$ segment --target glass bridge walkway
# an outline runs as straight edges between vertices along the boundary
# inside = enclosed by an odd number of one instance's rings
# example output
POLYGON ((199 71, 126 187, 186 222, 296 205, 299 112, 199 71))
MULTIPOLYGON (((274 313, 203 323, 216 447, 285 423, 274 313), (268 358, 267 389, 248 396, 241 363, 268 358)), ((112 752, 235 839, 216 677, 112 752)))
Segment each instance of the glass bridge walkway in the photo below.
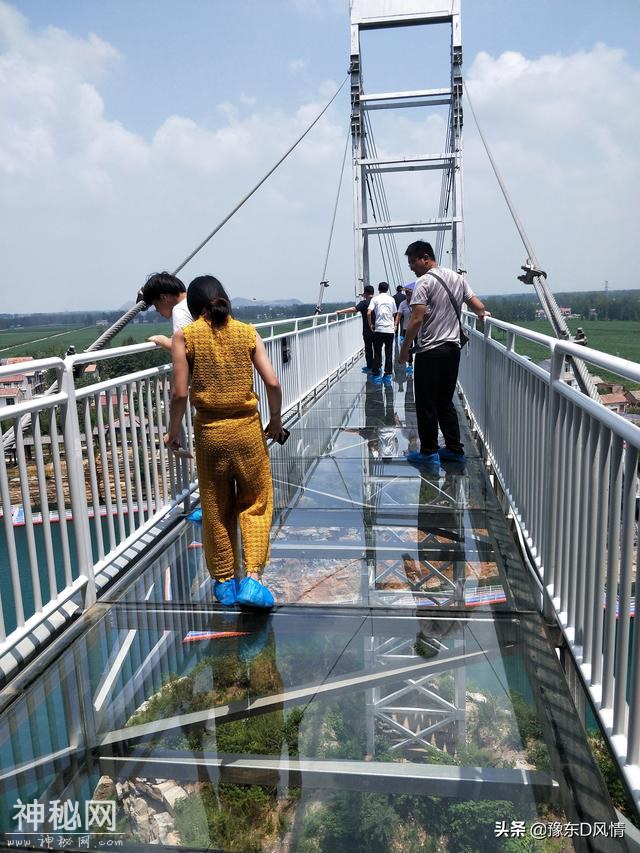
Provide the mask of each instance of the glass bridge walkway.
POLYGON ((152 536, 127 575, 4 694, 0 780, 2 845, 51 849, 211 849, 225 851, 352 851, 627 850, 616 812, 593 759, 549 635, 534 602, 532 584, 468 430, 463 435, 469 464, 422 473, 403 458, 417 441, 412 379, 400 368, 390 388, 368 384, 358 364, 309 407, 293 428, 288 445, 272 448, 276 506, 267 581, 277 598, 277 608, 267 616, 219 607, 204 565, 199 525, 181 518, 158 537, 152 536))

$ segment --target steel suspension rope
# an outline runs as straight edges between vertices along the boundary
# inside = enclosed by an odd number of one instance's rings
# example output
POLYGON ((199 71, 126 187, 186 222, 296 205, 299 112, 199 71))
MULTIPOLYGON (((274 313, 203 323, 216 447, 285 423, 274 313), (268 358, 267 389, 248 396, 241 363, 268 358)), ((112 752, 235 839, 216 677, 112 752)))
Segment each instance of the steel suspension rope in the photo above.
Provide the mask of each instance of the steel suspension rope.
MULTIPOLYGON (((402 273, 398 257, 398 248, 394 236, 386 229, 379 235, 379 242, 384 241, 392 273, 390 277, 385 262, 385 275, 396 284, 402 284, 402 273)), ((390 221, 390 214, 383 181, 380 174, 374 170, 370 172, 372 184, 368 185, 373 206, 374 199, 378 206, 380 221, 390 221)), ((368 136, 371 140, 371 144, 367 146, 367 152, 377 159, 377 150, 371 122, 367 114, 365 114, 365 122, 368 132, 368 136)))
MULTIPOLYGON (((304 131, 275 164, 264 176, 240 201, 209 234, 176 268, 173 272, 174 276, 193 258, 265 182, 306 136, 329 108, 344 86, 350 75, 348 72, 341 84, 328 102, 304 131)), ((148 307, 145 301, 140 299, 130 309, 111 326, 92 344, 84 351, 88 353, 103 349, 133 318, 148 307)), ((15 441, 15 432, 13 426, 2 437, 3 448, 10 447, 15 441)), ((45 396, 56 393, 58 385, 57 380, 44 391, 45 396)), ((25 415, 19 422, 19 427, 22 431, 31 420, 31 415, 25 415)))
MULTIPOLYGON (((568 326, 546 281, 546 273, 541 270, 537 258, 503 180, 479 123, 464 79, 463 86, 475 124, 493 170, 521 240, 528 255, 527 262, 523 268, 526 275, 519 277, 524 283, 532 284, 556 337, 560 339, 570 340, 572 336, 568 326)), ((573 366, 576 379, 582 391, 596 401, 600 402, 600 397, 586 365, 579 359, 567 356, 573 366)))
MULTIPOLYGON (((328 102, 304 131, 275 164, 258 182, 233 208, 221 221, 176 268, 172 274, 177 275, 213 237, 235 214, 276 170, 301 142, 329 108, 340 92, 349 78, 348 72, 343 81, 328 102)), ((91 352, 103 348, 130 320, 147 307, 145 301, 140 301, 101 335, 86 351, 91 352)))
POLYGON ((320 283, 320 288, 318 301, 315 311, 316 315, 320 313, 325 289, 328 285, 326 278, 326 274, 331 246, 338 206, 342 185, 347 153, 351 136, 350 125, 347 133, 337 190, 331 223, 328 242, 320 283))
MULTIPOLYGON (((367 170, 367 177, 366 184, 374 217, 374 221, 378 222, 390 221, 384 188, 380 175, 374 170, 367 170)), ((390 282, 394 280, 393 268, 395 260, 396 272, 400 272, 397 256, 397 246, 388 231, 384 229, 378 232, 378 239, 386 280, 390 282), (385 259, 385 246, 387 256, 385 259), (389 263, 387 267, 387 258, 389 263)), ((377 158, 377 149, 371 121, 366 111, 364 114, 365 136, 364 142, 365 146, 365 156, 377 158)), ((401 280, 396 277, 396 284, 401 280)))

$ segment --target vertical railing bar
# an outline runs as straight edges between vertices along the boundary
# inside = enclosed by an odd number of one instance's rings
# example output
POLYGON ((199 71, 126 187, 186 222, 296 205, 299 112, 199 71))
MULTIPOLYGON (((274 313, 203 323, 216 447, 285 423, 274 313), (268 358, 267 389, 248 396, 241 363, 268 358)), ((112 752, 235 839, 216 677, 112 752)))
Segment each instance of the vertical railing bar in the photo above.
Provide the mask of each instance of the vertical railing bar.
POLYGON ((65 457, 71 505, 73 537, 76 556, 76 577, 86 577, 87 584, 84 590, 84 604, 86 608, 96 601, 96 590, 88 510, 85 475, 83 461, 80 424, 73 369, 72 365, 67 361, 61 374, 60 385, 67 398, 62 410, 65 457))
POLYGON ((582 475, 586 466, 585 460, 590 467, 593 459, 592 455, 587 455, 587 448, 591 446, 592 420, 585 411, 582 416, 582 422, 578 458, 578 493, 577 508, 578 512, 574 528, 576 541, 574 548, 577 552, 575 568, 576 585, 575 594, 575 626, 574 643, 581 645, 584 643, 583 630, 585 591, 589 581, 589 574, 585 571, 589 553, 586 550, 588 532, 584 529, 589 515, 589 496, 591 491, 588 480, 582 475))
POLYGON ((62 464, 57 423, 57 409, 49 409, 49 430, 51 442, 56 498, 58 510, 60 538, 62 548, 65 584, 69 587, 73 582, 69 537, 66 513, 66 501, 62 476, 62 464))
POLYGON ((637 543, 636 554, 635 581, 635 617, 633 643, 631 657, 631 678, 629 698, 627 743, 627 763, 637 766, 640 762, 640 711, 638 706, 640 694, 640 632, 639 628, 640 612, 640 543, 637 543))
POLYGON ((618 579, 620 552, 621 513, 622 497, 622 473, 623 441, 619 436, 614 435, 611 456, 611 480, 609 510, 608 543, 604 624, 604 647, 602 708, 612 708, 614 699, 615 650, 616 646, 618 579))
POLYGON ((605 603, 604 598, 606 571, 610 476, 611 450, 611 432, 602 424, 600 428, 601 436, 600 450, 597 462, 600 487, 597 491, 597 509, 596 514, 598 527, 596 543, 595 569, 596 567, 594 586, 595 592, 592 649, 593 662, 592 667, 592 684, 600 684, 602 679, 603 653, 602 647, 603 641, 605 603))
MULTIPOLYGON (((170 496, 167 478, 167 452, 163 441, 165 430, 164 426, 165 420, 163 416, 163 408, 161 396, 161 378, 156 375, 155 382, 155 401, 157 417, 158 443, 159 459, 162 488, 162 502, 169 502, 170 496)), ((167 374, 162 374, 162 384, 166 383, 167 379, 167 374)))
POLYGON ((618 622, 616 668, 614 699, 613 736, 625 733, 627 720, 627 678, 629 661, 630 612, 634 537, 637 481, 638 450, 627 443, 625 451, 622 516, 620 573, 618 597, 618 622))
POLYGON ((145 412, 145 395, 143 388, 141 379, 137 384, 137 400, 140 423, 141 446, 144 478, 144 484, 146 496, 147 510, 146 516, 149 520, 154 513, 150 471, 149 466, 149 445, 147 439, 147 433, 148 423, 145 412))
MULTIPOLYGON (((5 534, 13 599, 17 626, 21 627, 24 623, 25 619, 15 536, 12 513, 12 504, 11 500, 5 453, 0 454, 0 495, 2 500, 5 534)), ((0 625, 1 639, 5 639, 4 602, 0 598, 0 625)))
POLYGON ((98 553, 98 559, 103 561, 105 554, 100 513, 100 506, 95 459, 93 451, 93 441, 90 412, 90 403, 88 395, 83 401, 84 427, 90 487, 94 514, 93 523, 98 553))
MULTIPOLYGON (((107 389, 107 407, 111 455, 113 469, 114 487, 114 493, 116 504, 119 538, 122 542, 126 537, 126 532, 124 515, 123 510, 122 485, 120 469, 119 454, 115 421, 114 407, 113 402, 114 401, 112 389, 107 389)), ((125 444, 122 448, 123 460, 123 472, 124 470, 124 457, 126 453, 126 438, 125 444)), ((120 420, 120 430, 122 438, 122 420, 120 420)), ((119 392, 116 399, 119 401, 119 392)))
POLYGON ((567 625, 574 629, 574 643, 577 617, 578 577, 579 566, 578 561, 581 538, 579 534, 580 526, 581 496, 581 465, 584 453, 583 452, 585 424, 586 416, 581 408, 575 411, 574 430, 574 437, 571 458, 572 467, 571 488, 571 508, 569 520, 569 584, 568 592, 567 625))
MULTIPOLYGON (((132 493, 130 464, 129 459, 129 450, 123 398, 123 387, 119 385, 117 389, 118 401, 121 445, 123 456, 123 465, 124 479, 128 516, 128 524, 129 534, 132 535, 135 531, 135 526, 134 507, 132 493)), ((128 408, 130 413, 130 399, 128 396, 128 408)))
MULTIPOLYGON (((571 491, 563 501, 561 517, 562 543, 562 550, 560 560, 562 575, 561 598, 561 611, 567 613, 568 605, 570 578, 570 551, 572 540, 570 533, 571 515, 571 491)), ((561 490, 568 483, 570 483, 573 476, 573 452, 575 447, 574 428, 575 408, 567 401, 565 411, 566 425, 565 429, 564 466, 564 479, 560 486, 561 490)))
POLYGON ((19 418, 14 418, 14 432, 16 443, 16 455, 19 472, 20 487, 24 517, 24 526, 27 542, 27 548, 34 601, 35 612, 40 612, 43 607, 40 583, 39 571, 31 505, 31 500, 25 455, 23 434, 19 424, 19 418))
POLYGON ((41 435, 39 413, 35 413, 32 419, 33 428, 34 448, 36 459, 36 466, 40 498, 40 506, 45 553, 49 586, 49 595, 50 599, 56 598, 58 593, 53 546, 52 531, 50 517, 46 477, 44 467, 43 447, 41 435))
POLYGON ((129 420, 129 426, 131 438, 132 452, 132 462, 133 466, 136 501, 138 510, 137 521, 134 525, 134 530, 137 525, 143 523, 145 519, 145 515, 143 507, 142 490, 142 485, 139 447, 138 442, 138 430, 136 422, 136 404, 134 400, 137 396, 136 390, 137 386, 132 382, 128 382, 127 385, 129 420))
MULTIPOLYGON (((176 458, 174 455, 167 452, 166 456, 169 474, 170 495, 171 499, 175 499, 177 494, 177 485, 176 458)), ((169 384, 169 377, 166 376, 162 388, 164 407, 163 425, 165 432, 168 428, 170 415, 169 384)), ((164 448, 163 437, 161 437, 162 445, 164 448)))
POLYGON ((108 462, 103 412, 99 394, 94 394, 94 403, 96 415, 102 479, 103 485, 109 543, 109 550, 115 549, 116 545, 115 527, 113 513, 113 507, 111 495, 111 483, 110 468, 108 462))
POLYGON ((156 428, 153 404, 153 397, 152 386, 153 378, 149 378, 146 382, 146 397, 147 419, 149 426, 149 460, 152 474, 153 488, 154 512, 158 512, 163 505, 163 501, 160 491, 157 464, 158 457, 157 448, 157 441, 159 434, 156 428))
POLYGON ((595 561, 597 554, 597 530, 598 520, 597 516, 598 500, 601 489, 599 459, 601 452, 601 432, 600 424, 590 417, 590 432, 588 448, 588 459, 591 466, 591 478, 587 492, 587 515, 585 519, 587 527, 583 535, 585 539, 585 569, 582 618, 584 629, 582 638, 583 650, 583 663, 591 665, 592 661, 592 635, 596 603, 598 599, 596 587, 597 569, 595 561))

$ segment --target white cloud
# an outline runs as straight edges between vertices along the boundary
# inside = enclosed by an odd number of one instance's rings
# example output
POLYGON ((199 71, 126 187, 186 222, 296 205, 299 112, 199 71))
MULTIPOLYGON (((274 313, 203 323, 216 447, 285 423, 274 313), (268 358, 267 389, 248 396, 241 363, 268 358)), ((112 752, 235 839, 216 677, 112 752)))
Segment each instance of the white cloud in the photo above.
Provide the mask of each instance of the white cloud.
MULTIPOLYGON (((480 53, 469 70, 467 85, 482 127, 542 265, 547 267, 553 289, 599 289, 604 279, 616 278, 611 266, 613 259, 623 259, 635 241, 630 213, 635 208, 640 187, 640 170, 635 152, 636 141, 640 136, 640 73, 628 64, 624 52, 598 43, 592 50, 567 56, 553 55, 531 60, 512 52, 494 58, 480 53)), ((469 247, 483 275, 495 264, 490 257, 507 257, 509 266, 498 261, 506 278, 516 259, 524 261, 524 252, 512 227, 511 234, 482 228, 481 219, 503 216, 498 205, 505 205, 490 188, 489 166, 467 110, 466 176, 469 247), (475 237, 469 225, 477 224, 475 237)), ((616 287, 638 286, 638 281, 620 270, 616 287)), ((490 292, 490 276, 486 276, 483 291, 490 292)))
MULTIPOLYGON (((8 225, 1 237, 7 281, 12 281, 10 311, 31 310, 37 308, 103 307, 124 302, 150 270, 173 267, 279 159, 326 103, 320 91, 317 102, 305 104, 293 112, 258 110, 245 114, 255 100, 243 94, 237 103, 219 103, 215 125, 206 128, 187 116, 169 115, 148 140, 107 117, 97 78, 115 71, 120 60, 116 50, 95 36, 79 39, 59 30, 31 31, 24 18, 0 0, 0 124, 9 131, 0 138, 0 215, 8 225)), ((237 274, 238 246, 247 232, 266 260, 261 286, 274 288, 274 296, 300 286, 300 271, 320 230, 323 245, 337 179, 337 165, 344 135, 328 113, 294 154, 244 208, 238 222, 230 223, 184 274, 187 280, 199 271, 237 274), (331 166, 329 182, 322 170, 331 166)), ((241 285, 231 286, 232 292, 242 292, 241 285)))
MULTIPOLYGON (((210 231, 281 156, 318 113, 339 84, 328 79, 317 86, 314 99, 292 110, 258 107, 249 94, 216 106, 207 126, 186 115, 167 115, 148 140, 105 114, 100 81, 122 70, 123 60, 112 46, 93 35, 82 39, 53 28, 34 33, 23 16, 0 0, 0 214, 4 224, 0 239, 9 311, 118 305, 133 295, 146 275, 157 268, 173 268, 210 231)), ((639 124, 640 76, 622 52, 599 44, 588 52, 531 59, 510 52, 496 58, 480 53, 468 70, 468 85, 482 124, 539 256, 555 289, 598 288, 606 277, 613 288, 637 284, 621 272, 619 282, 611 262, 624 260, 636 237, 630 212, 636 208, 640 181, 636 152, 639 124)), ((316 299, 348 123, 346 96, 333 106, 286 162, 185 270, 185 279, 207 271, 220 275, 235 296, 268 294, 316 299)), ((524 253, 503 204, 466 108, 465 113, 465 200, 468 264, 476 288, 483 293, 514 292, 524 253)), ((447 126, 443 114, 394 111, 373 116, 379 155, 441 153, 447 126)), ((440 182, 438 172, 391 175, 386 184, 392 220, 436 216, 440 182)), ((349 158, 329 269, 332 298, 350 298, 353 278, 349 158)), ((417 234, 398 237, 399 250, 417 234)))

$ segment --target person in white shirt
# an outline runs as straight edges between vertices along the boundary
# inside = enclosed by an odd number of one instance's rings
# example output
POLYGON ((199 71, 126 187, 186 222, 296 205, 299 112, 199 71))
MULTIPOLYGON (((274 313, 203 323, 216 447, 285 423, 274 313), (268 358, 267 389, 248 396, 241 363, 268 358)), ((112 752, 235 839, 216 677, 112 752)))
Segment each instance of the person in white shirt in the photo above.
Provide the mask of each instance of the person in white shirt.
POLYGON ((378 293, 369 304, 367 313, 370 326, 374 334, 373 346, 374 354, 372 382, 376 384, 384 384, 390 386, 392 382, 392 367, 395 318, 397 307, 394 299, 389 293, 389 286, 387 282, 380 282, 378 286, 378 293), (380 375, 380 371, 382 360, 382 349, 384 345, 385 353, 384 376, 380 375))
MULTIPOLYGON (((148 305, 152 305, 163 318, 172 320, 172 333, 189 325, 193 322, 193 318, 188 309, 186 295, 186 287, 180 279, 167 272, 160 272, 150 276, 138 295, 138 301, 143 300, 148 305)), ((148 340, 170 351, 172 346, 170 337, 163 335, 151 335, 148 340)))

